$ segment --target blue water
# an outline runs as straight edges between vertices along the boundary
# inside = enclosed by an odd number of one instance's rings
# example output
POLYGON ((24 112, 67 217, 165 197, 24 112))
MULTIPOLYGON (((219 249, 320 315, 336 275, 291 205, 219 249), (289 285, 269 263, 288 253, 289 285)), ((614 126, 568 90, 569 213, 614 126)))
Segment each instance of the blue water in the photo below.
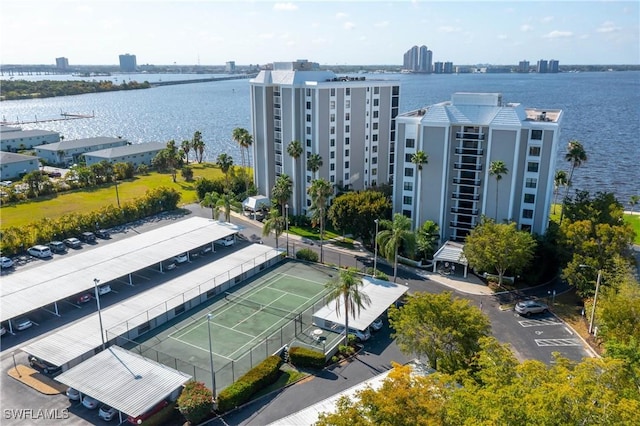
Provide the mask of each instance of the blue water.
MULTIPOLYGON (((640 72, 604 72, 599 73, 418 75, 396 74, 367 75, 367 79, 395 79, 401 82, 400 112, 404 112, 450 99, 451 94, 458 91, 479 92, 501 92, 505 102, 518 102, 527 107, 562 109, 564 114, 561 142, 562 146, 557 159, 557 168, 569 169, 564 157, 564 147, 569 140, 576 139, 582 142, 587 152, 588 161, 574 173, 574 188, 615 193, 620 201, 626 204, 631 195, 640 194, 640 72)), ((92 94, 35 100, 0 102, 0 116, 9 121, 30 121, 56 117, 62 112, 88 114, 95 113, 95 118, 22 126, 26 129, 39 128, 57 131, 69 139, 97 136, 121 136, 134 143, 191 139, 195 130, 201 130, 206 144, 206 159, 213 160, 222 152, 230 153, 237 162, 241 161, 239 150, 230 137, 234 127, 250 128, 249 80, 232 80, 219 82, 166 86, 145 90, 92 94)), ((148 75, 115 75, 110 78, 152 81, 209 77, 204 75, 148 75)))

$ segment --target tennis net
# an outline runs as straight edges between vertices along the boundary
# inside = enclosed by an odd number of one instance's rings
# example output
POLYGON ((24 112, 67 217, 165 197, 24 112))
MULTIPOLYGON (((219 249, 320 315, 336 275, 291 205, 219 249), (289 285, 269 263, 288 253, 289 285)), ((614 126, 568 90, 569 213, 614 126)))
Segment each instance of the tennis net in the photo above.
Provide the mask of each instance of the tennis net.
POLYGON ((268 305, 269 304, 261 304, 245 298, 240 297, 228 292, 225 292, 225 300, 254 309, 256 311, 262 311, 269 312, 282 317, 290 319, 295 320, 299 319, 299 313, 287 311, 287 310, 268 305))

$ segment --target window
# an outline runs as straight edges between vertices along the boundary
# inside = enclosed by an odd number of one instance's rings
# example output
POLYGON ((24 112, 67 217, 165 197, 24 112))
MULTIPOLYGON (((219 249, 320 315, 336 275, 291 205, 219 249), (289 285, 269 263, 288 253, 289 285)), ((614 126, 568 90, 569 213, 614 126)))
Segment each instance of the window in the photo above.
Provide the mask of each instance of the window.
POLYGON ((372 140, 373 142, 377 142, 378 140, 378 134, 373 134, 372 136, 372 140))
POLYGON ((379 99, 377 98, 376 97, 373 101, 373 106, 375 106, 375 107, 379 106, 379 99))
POLYGON ((311 96, 311 89, 307 88, 306 91, 306 96, 311 96))
POLYGON ((336 105, 335 101, 331 100, 333 101, 330 101, 330 109, 335 109, 335 105, 336 105))
POLYGON ((350 108, 350 100, 345 100, 345 108, 350 108))
POLYGON ((348 169, 350 165, 349 162, 350 161, 345 161, 344 166, 345 169, 348 169))
POLYGON ((349 145, 350 143, 350 139, 349 137, 345 137, 345 145, 349 145))
MULTIPOLYGON (((334 113, 333 113, 331 114, 330 115, 330 122, 334 122, 336 121, 336 117, 334 113)), ((309 117, 311 116, 309 115, 308 115, 309 117)), ((308 121, 310 121, 309 119, 308 121)))
POLYGON ((535 203, 535 195, 533 194, 524 193, 524 203, 532 204, 535 203))
POLYGON ((537 179, 535 178, 526 178, 526 182, 525 184, 526 188, 536 188, 537 186, 537 179))
POLYGON ((532 226, 528 224, 522 224, 521 226, 521 230, 524 231, 531 233, 532 229, 532 226))
POLYGON ((409 210, 403 210, 403 216, 408 217, 406 218, 411 218, 412 216, 412 212, 409 210))
POLYGON ((335 157, 335 151, 331 151, 330 154, 330 159, 334 159, 335 157))
POLYGON ((345 173, 344 178, 345 181, 349 181, 349 173, 345 173))
POLYGON ((405 191, 413 191, 413 182, 404 182, 404 183, 403 187, 405 191))
POLYGON ((405 154, 405 162, 409 163, 412 162, 412 158, 413 154, 409 153, 405 154))
POLYGON ((311 122, 311 114, 306 114, 306 120, 307 122, 311 122))
POLYGON ((346 88, 345 90, 345 94, 346 96, 350 96, 350 88, 346 88))
POLYGON ((331 135, 335 134, 335 127, 331 127, 330 130, 330 134, 333 134, 331 135))
POLYGON ((377 174, 377 168, 372 168, 371 173, 372 176, 376 176, 377 174))
POLYGON ((532 130, 531 133, 531 139, 534 140, 542 140, 542 130, 532 130))
POLYGON ((374 122, 373 125, 373 130, 377 130, 379 126, 379 123, 378 122, 374 122))
POLYGON ((374 87, 374 94, 376 94, 376 95, 380 93, 380 88, 378 87, 374 87))
POLYGON ((372 164, 377 164, 377 157, 372 157, 372 164))
POLYGON ((527 169, 528 172, 532 172, 537 173, 539 168, 539 163, 535 162, 528 162, 527 169))
POLYGON ((306 134, 309 135, 311 134, 311 128, 312 127, 308 126, 306 128, 306 134))
POLYGON ((311 147, 311 140, 309 139, 306 140, 306 145, 307 147, 311 147))
POLYGON ((349 121, 350 119, 350 114, 351 113, 347 112, 345 114, 345 121, 349 121))
POLYGON ((403 199, 403 204, 406 205, 412 205, 412 196, 404 196, 403 199))
POLYGON ((330 171, 335 171, 335 163, 331 163, 330 166, 330 171))
POLYGON ((406 139, 406 148, 415 148, 415 139, 406 139))
POLYGON ((330 177, 330 182, 333 183, 335 182, 335 177, 336 176, 332 175, 330 177))
POLYGON ((529 155, 533 157, 539 157, 541 152, 541 147, 537 146, 530 146, 529 149, 529 155))
POLYGON ((345 155, 347 158, 350 154, 350 151, 351 150, 347 149, 345 151, 345 155))
POLYGON ((404 176, 409 177, 413 177, 414 173, 414 169, 412 168, 405 168, 404 171, 404 176))
POLYGON ((377 153, 378 151, 378 147, 376 146, 372 146, 372 151, 373 153, 377 153))
POLYGON ((331 88, 330 90, 330 94, 331 96, 335 96, 336 95, 336 91, 335 88, 331 88))
POLYGON ((373 118, 378 118, 379 116, 379 112, 380 111, 376 110, 374 111, 373 112, 373 118))
POLYGON ((306 109, 310 110, 311 108, 311 102, 306 102, 306 109))
POLYGON ((529 209, 523 209, 522 213, 522 217, 526 219, 532 219, 533 217, 533 210, 529 209))
POLYGON ((330 139, 330 147, 335 147, 335 139, 331 138, 333 139, 330 139))
POLYGON ((350 127, 351 126, 347 125, 345 127, 345 133, 349 133, 350 131, 350 127))

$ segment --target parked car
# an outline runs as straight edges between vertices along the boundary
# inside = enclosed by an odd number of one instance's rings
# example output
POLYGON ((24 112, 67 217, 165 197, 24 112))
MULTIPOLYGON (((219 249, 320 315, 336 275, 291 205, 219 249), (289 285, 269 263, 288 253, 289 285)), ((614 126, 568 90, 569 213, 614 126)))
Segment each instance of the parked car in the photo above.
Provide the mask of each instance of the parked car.
POLYGON ((107 230, 101 229, 99 229, 95 231, 95 236, 102 239, 108 239, 110 238, 110 234, 107 230))
POLYGON ((167 401, 163 400, 155 406, 150 410, 137 417, 128 417, 127 420, 130 424, 138 425, 142 423, 149 418, 160 411, 168 405, 167 401))
POLYGON ((533 300, 525 300, 527 301, 518 302, 515 307, 515 311, 520 315, 529 316, 532 314, 544 313, 548 312, 548 306, 541 302, 533 300))
POLYGON ((111 292, 112 290, 109 284, 105 284, 98 287, 98 295, 100 295, 101 296, 111 292))
POLYGON ((41 370, 45 374, 49 374, 53 375, 61 371, 61 367, 53 365, 49 363, 34 356, 29 356, 29 363, 31 367, 41 370))
POLYGON ((100 408, 98 413, 99 417, 106 421, 110 421, 114 418, 116 414, 116 410, 112 407, 103 404, 100 408))
POLYGON ((84 294, 77 295, 73 297, 73 301, 78 304, 82 304, 87 303, 91 300, 91 295, 88 293, 82 293, 84 294))
POLYGON ((184 263, 188 261, 188 257, 187 253, 183 253, 179 255, 174 257, 175 262, 179 264, 184 263))
POLYGON ((80 399, 80 395, 79 391, 73 388, 69 387, 66 392, 66 394, 69 399, 70 400, 75 401, 79 401, 80 399))
POLYGON ((33 324, 31 320, 25 317, 14 320, 14 324, 13 329, 20 331, 25 330, 31 327, 33 324))
POLYGON ((235 239, 233 235, 220 239, 215 241, 215 244, 223 246, 230 246, 234 244, 235 244, 235 239))
MULTIPOLYGON (((356 341, 360 342, 367 341, 371 336, 371 335, 368 329, 364 331, 357 330, 353 328, 349 327, 349 332, 348 334, 352 335, 355 337, 356 341)), ((335 331, 338 333, 343 333, 344 331, 344 326, 339 326, 335 331)))
POLYGON ((379 317, 375 320, 374 320, 370 327, 373 331, 379 331, 383 326, 383 322, 382 317, 379 317))
POLYGON ((65 244, 63 242, 59 241, 52 241, 48 244, 50 249, 50 250, 55 253, 65 253, 67 252, 67 248, 65 244))
POLYGON ((42 245, 35 245, 37 246, 30 247, 27 251, 29 255, 39 258, 47 258, 52 257, 52 253, 49 247, 42 245))
POLYGON ((88 396, 87 397, 86 394, 82 400, 82 404, 87 408, 91 410, 96 409, 98 405, 98 401, 92 397, 88 396))
POLYGON ((78 238, 72 237, 64 240, 63 241, 63 242, 67 247, 76 249, 82 247, 82 243, 81 242, 78 238))
POLYGON ((1 258, 0 256, 1 267, 2 269, 6 269, 10 268, 14 266, 14 264, 13 260, 7 257, 3 256, 1 258))
POLYGON ((5 327, 4 326, 0 326, 0 336, 1 336, 5 335, 7 331, 5 327))
POLYGON ((200 255, 205 255, 213 251, 211 245, 207 245, 200 248, 200 252, 199 250, 200 255))
POLYGON ((92 232, 90 232, 86 231, 88 232, 83 232, 80 237, 81 240, 87 243, 92 243, 96 241, 96 235, 92 232))

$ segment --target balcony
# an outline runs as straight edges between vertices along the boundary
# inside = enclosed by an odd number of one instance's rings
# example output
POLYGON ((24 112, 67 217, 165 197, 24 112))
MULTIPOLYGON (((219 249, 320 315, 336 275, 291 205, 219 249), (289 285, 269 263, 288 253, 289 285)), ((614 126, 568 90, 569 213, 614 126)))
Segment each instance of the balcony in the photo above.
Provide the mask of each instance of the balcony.
POLYGON ((474 223, 458 222, 454 221, 450 221, 450 227, 454 228, 470 230, 474 228, 477 225, 474 223))
POLYGON ((480 156, 484 155, 484 151, 483 148, 472 148, 466 147, 462 148, 458 147, 454 149, 456 154, 465 155, 476 156, 480 156))
POLYGON ((471 186, 480 186, 481 184, 481 179, 458 178, 453 178, 453 182, 454 184, 471 186))
POLYGON ((468 200, 478 201, 480 199, 480 195, 475 194, 457 193, 453 193, 452 196, 453 199, 468 200))
POLYGON ((454 169, 461 170, 481 171, 482 170, 482 166, 481 164, 467 163, 454 163, 454 169))
POLYGON ((456 138, 459 139, 481 140, 485 140, 485 134, 481 133, 458 132, 456 132, 456 133, 456 138))
POLYGON ((469 215, 477 216, 480 210, 476 209, 468 208, 456 207, 451 207, 451 213, 469 215))

